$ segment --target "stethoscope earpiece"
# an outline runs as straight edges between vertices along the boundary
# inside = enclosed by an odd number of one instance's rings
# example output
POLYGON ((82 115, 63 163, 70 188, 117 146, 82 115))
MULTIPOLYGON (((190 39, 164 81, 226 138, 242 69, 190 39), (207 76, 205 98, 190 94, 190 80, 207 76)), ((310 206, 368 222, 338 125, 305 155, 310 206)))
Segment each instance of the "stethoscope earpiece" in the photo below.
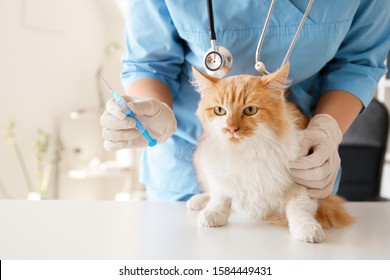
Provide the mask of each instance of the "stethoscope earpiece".
POLYGON ((260 61, 257 61, 255 65, 255 69, 261 74, 259 75, 268 75, 269 73, 266 68, 264 63, 260 61))
POLYGON ((204 59, 204 66, 206 73, 212 76, 220 78, 224 77, 231 69, 233 64, 233 57, 230 51, 226 48, 222 46, 214 46, 208 50, 205 54, 204 59))

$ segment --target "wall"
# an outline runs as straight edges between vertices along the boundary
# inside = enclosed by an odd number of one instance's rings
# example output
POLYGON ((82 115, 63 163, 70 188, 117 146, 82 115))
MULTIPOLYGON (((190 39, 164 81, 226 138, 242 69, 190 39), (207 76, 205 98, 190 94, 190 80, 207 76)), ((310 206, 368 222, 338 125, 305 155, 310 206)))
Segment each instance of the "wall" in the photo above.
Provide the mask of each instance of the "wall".
MULTIPOLYGON (((69 120, 69 112, 81 109, 96 111, 99 106, 98 87, 95 73, 104 65, 103 74, 111 81, 114 86, 119 87, 120 57, 122 38, 122 30, 123 20, 114 0, 70 0, 66 1, 56 0, 0 0, 0 101, 0 185, 2 189, 0 197, 22 198, 26 197, 27 185, 13 149, 3 136, 3 132, 7 119, 11 118, 16 122, 15 135, 26 163, 30 178, 34 176, 35 149, 31 147, 37 135, 37 129, 41 129, 49 133, 53 139, 60 134, 60 125, 69 120), (113 40, 119 44, 119 49, 107 53, 107 47, 113 40)), ((98 133, 98 116, 92 120, 95 126, 91 131, 82 131, 68 135, 69 139, 83 138, 84 135, 98 135, 98 140, 91 143, 97 150, 101 149, 101 139, 98 133)), ((60 196, 62 191, 69 197, 78 196, 73 192, 67 192, 57 188, 56 180, 60 181, 64 174, 57 174, 50 183, 52 197, 60 196)), ((63 154, 65 161, 71 151, 67 149, 63 154)))

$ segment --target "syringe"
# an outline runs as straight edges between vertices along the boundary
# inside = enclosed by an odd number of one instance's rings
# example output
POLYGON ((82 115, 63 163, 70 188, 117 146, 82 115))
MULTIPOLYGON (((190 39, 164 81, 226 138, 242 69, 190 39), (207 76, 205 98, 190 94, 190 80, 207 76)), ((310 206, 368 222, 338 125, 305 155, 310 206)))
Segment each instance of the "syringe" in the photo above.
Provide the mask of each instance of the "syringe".
POLYGON ((148 146, 152 147, 156 145, 157 144, 157 140, 151 137, 148 131, 135 115, 133 111, 130 108, 125 100, 112 88, 110 86, 99 72, 100 76, 109 88, 111 93, 115 100, 116 104, 120 107, 127 117, 129 117, 135 120, 136 124, 136 129, 140 132, 143 137, 147 139, 148 143, 148 146))

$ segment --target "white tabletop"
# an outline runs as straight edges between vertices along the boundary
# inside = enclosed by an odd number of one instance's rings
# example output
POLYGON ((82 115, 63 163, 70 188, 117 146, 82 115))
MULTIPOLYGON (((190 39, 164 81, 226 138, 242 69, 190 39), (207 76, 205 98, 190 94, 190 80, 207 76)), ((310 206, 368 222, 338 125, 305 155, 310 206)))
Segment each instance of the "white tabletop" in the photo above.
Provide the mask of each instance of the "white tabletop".
POLYGON ((196 225, 197 212, 187 210, 184 203, 178 202, 124 202, 102 201, 11 201, 1 200, 0 205, 0 259, 143 259, 266 259, 390 259, 390 202, 358 203, 348 203, 347 207, 357 220, 352 227, 325 230, 326 240, 319 244, 308 244, 294 240, 286 228, 253 221, 237 215, 232 215, 228 226, 220 228, 203 228, 196 225))

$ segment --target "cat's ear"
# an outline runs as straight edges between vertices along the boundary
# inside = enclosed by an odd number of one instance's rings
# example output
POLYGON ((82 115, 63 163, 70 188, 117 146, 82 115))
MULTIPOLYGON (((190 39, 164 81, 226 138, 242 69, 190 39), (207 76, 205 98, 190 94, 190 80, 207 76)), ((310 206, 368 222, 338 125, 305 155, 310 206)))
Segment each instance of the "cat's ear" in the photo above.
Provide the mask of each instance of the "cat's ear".
POLYGON ((289 81, 287 80, 289 73, 290 66, 289 64, 285 64, 274 72, 267 75, 261 77, 262 80, 264 84, 266 84, 269 88, 270 89, 280 95, 283 96, 284 92, 288 85, 289 81))
POLYGON ((216 84, 220 79, 209 75, 198 70, 197 68, 193 67, 192 68, 193 74, 195 78, 195 81, 191 81, 191 82, 197 89, 200 93, 203 93, 216 84))

